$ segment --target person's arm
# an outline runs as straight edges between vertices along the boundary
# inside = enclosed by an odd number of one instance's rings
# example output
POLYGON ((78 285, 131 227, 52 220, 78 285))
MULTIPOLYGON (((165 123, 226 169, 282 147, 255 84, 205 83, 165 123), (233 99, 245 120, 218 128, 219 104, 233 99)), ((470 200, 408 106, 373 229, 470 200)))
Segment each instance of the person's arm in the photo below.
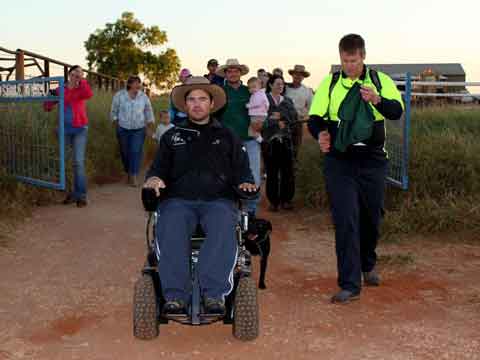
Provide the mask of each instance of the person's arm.
POLYGON ((81 79, 77 88, 73 88, 69 91, 65 93, 65 102, 73 102, 82 100, 86 100, 90 99, 93 95, 91 88, 86 79, 81 79))
POLYGON ((307 111, 307 115, 309 110, 312 104, 313 94, 312 90, 310 88, 306 88, 307 96, 306 100, 306 104, 305 104, 307 111))
MULTIPOLYGON (((53 110, 58 103, 58 101, 47 101, 43 103, 43 105, 44 111, 49 112, 53 110)), ((58 87, 56 90, 55 88, 55 93, 58 97, 59 90, 58 87)))
POLYGON ((110 116, 112 123, 118 124, 119 119, 120 105, 120 98, 121 94, 122 93, 118 92, 114 95, 112 102, 110 116))
POLYGON ((388 75, 379 72, 379 80, 381 81, 382 87, 380 97, 380 102, 373 106, 387 119, 392 120, 398 120, 402 115, 404 107, 401 95, 396 85, 393 81, 388 75))
POLYGON ((145 101, 144 114, 146 123, 154 123, 155 120, 154 115, 153 109, 149 98, 146 95, 145 97, 145 101))
POLYGON ((235 134, 231 133, 231 136, 233 144, 232 159, 234 172, 234 185, 238 186, 239 185, 245 183, 256 184, 250 168, 248 155, 245 147, 238 138, 235 134))
POLYGON ((329 108, 329 89, 332 78, 331 74, 322 81, 313 97, 309 113, 309 119, 307 124, 310 133, 314 138, 318 140, 320 133, 328 129, 328 125, 326 119, 328 116, 327 112, 329 108))
POLYGON ((380 102, 373 106, 378 110, 378 112, 382 115, 387 119, 392 120, 398 120, 402 116, 403 110, 401 105, 399 101, 395 100, 388 99, 381 97, 381 98, 380 102))

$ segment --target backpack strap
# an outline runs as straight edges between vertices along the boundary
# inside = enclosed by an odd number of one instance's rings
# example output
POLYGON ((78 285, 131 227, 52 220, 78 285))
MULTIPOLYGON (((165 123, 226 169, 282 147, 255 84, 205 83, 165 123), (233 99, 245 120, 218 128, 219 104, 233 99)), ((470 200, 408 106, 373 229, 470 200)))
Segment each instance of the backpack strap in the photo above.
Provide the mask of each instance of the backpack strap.
POLYGON ((330 100, 331 94, 333 90, 333 89, 338 81, 340 77, 341 73, 340 71, 337 71, 332 74, 332 76, 331 83, 330 83, 328 95, 329 100, 330 100))
POLYGON ((378 73, 375 69, 370 69, 369 67, 369 72, 370 78, 372 81, 372 82, 376 88, 379 95, 380 95, 382 88, 382 86, 379 78, 378 73))
POLYGON ((329 86, 328 99, 328 104, 326 113, 325 113, 324 117, 328 117, 329 120, 329 116, 330 102, 331 94, 333 90, 341 75, 341 71, 337 71, 332 74, 332 78, 329 86))

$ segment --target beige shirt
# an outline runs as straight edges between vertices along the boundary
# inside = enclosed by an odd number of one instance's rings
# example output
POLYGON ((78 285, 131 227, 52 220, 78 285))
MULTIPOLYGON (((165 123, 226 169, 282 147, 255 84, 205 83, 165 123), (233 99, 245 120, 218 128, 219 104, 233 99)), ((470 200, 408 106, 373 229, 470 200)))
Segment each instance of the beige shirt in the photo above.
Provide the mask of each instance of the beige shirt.
POLYGON ((299 86, 301 87, 295 88, 287 86, 285 94, 288 97, 293 101, 295 108, 299 116, 299 120, 305 120, 308 116, 309 111, 312 100, 313 94, 312 90, 303 85, 299 86))

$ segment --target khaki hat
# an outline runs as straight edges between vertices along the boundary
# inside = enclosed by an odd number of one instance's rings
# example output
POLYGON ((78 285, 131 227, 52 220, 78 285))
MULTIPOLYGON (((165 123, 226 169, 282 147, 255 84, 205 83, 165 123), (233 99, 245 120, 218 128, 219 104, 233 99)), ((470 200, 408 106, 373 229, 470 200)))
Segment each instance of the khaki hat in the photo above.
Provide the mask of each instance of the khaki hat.
POLYGON ((300 73, 306 78, 310 76, 310 72, 306 71, 305 66, 303 65, 295 65, 293 69, 288 70, 288 72, 291 76, 294 73, 300 73))
POLYGON ((216 74, 222 77, 225 77, 225 71, 229 68, 237 68, 241 71, 241 76, 246 75, 249 71, 249 69, 247 65, 242 64, 241 65, 237 59, 228 59, 225 65, 220 66, 216 72, 216 74))
POLYGON ((214 84, 210 84, 209 80, 202 76, 194 76, 187 79, 184 84, 174 87, 171 93, 171 99, 174 106, 179 110, 186 113, 187 112, 185 100, 185 95, 189 92, 193 90, 200 89, 205 91, 211 95, 213 99, 214 105, 213 109, 211 111, 212 113, 222 108, 226 103, 226 95, 224 90, 219 86, 214 84))

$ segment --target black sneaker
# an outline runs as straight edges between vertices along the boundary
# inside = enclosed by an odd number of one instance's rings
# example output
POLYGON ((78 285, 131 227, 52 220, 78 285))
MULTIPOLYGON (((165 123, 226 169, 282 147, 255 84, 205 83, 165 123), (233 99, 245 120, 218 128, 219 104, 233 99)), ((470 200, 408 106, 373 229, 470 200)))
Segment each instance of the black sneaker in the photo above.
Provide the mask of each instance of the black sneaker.
POLYGON ((367 286, 379 286, 381 281, 380 278, 380 277, 375 269, 375 268, 368 272, 363 272, 363 274, 364 284, 367 286))
POLYGON ((63 200, 63 204, 66 205, 72 204, 76 202, 76 199, 71 195, 73 194, 67 194, 66 198, 63 200))
POLYGON ((185 303, 181 300, 170 300, 165 303, 163 307, 162 312, 167 315, 172 314, 170 315, 177 314, 182 314, 186 313, 186 307, 185 303))
POLYGON ((286 202, 282 204, 282 208, 285 210, 293 210, 294 208, 293 204, 290 202, 286 202))
POLYGON ((225 305, 224 301, 220 299, 206 298, 205 297, 204 302, 205 312, 208 314, 215 314, 221 315, 225 314, 225 305))
POLYGON ((77 207, 80 208, 86 207, 88 204, 87 200, 85 199, 79 199, 81 200, 77 200, 77 207))
POLYGON ((355 293, 347 290, 342 290, 336 294, 331 298, 331 302, 334 303, 341 304, 345 304, 355 300, 359 300, 360 296, 360 294, 359 293, 355 293))
POLYGON ((278 212, 279 210, 278 205, 271 205, 273 204, 269 205, 268 210, 271 212, 278 212))

